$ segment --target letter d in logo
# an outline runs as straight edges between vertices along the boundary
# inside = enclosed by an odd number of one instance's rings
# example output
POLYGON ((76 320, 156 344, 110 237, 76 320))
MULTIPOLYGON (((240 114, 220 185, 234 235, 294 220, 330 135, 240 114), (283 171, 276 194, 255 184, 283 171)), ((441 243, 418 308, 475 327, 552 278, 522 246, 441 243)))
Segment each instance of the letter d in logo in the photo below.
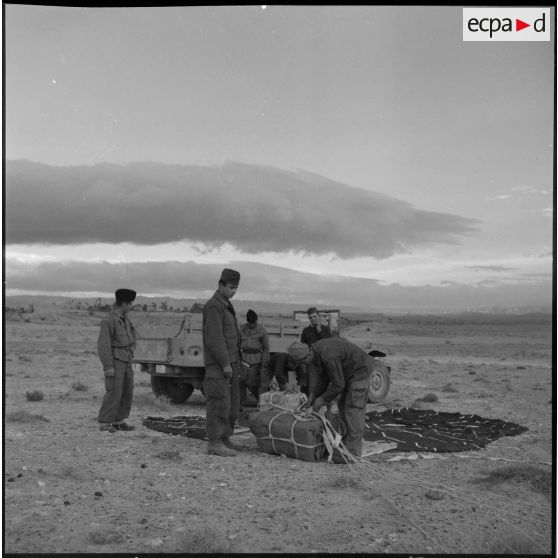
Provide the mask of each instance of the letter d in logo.
POLYGON ((535 20, 533 26, 535 32, 545 32, 545 18, 546 14, 543 12, 542 17, 535 20))

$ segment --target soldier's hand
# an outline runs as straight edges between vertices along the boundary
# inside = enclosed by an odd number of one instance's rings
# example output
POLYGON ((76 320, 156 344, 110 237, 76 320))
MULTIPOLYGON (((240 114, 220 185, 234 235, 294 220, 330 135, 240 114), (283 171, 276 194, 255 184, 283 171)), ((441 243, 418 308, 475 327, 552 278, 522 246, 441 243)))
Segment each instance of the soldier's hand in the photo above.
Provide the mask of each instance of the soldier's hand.
POLYGON ((223 374, 225 378, 231 378, 232 376, 232 366, 230 365, 226 365, 228 366, 223 367, 223 374))
POLYGON ((114 368, 112 368, 104 371, 104 375, 107 377, 113 377, 115 374, 114 368))
POLYGON ((322 397, 318 397, 314 400, 313 405, 313 407, 314 411, 319 412, 320 408, 325 405, 325 402, 323 398, 322 397))

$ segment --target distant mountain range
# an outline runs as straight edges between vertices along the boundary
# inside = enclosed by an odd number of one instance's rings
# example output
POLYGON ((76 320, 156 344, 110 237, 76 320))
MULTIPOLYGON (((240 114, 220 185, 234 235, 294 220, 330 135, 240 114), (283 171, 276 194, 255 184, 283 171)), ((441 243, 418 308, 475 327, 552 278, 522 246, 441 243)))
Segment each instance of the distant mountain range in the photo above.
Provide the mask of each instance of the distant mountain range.
MULTIPOLYGON (((452 315, 473 312, 492 314, 515 315, 538 313, 550 313, 553 309, 543 306, 532 306, 464 308, 454 311, 448 311, 447 309, 417 306, 413 307, 378 307, 371 310, 365 310, 352 306, 319 307, 323 310, 338 308, 348 318, 357 316, 372 319, 382 314, 395 315, 411 314, 416 315, 452 315)), ((42 295, 14 295, 5 297, 5 307, 26 309, 32 304, 37 311, 59 308, 68 310, 93 306, 99 302, 103 305, 114 303, 112 298, 82 298, 42 295)), ((242 314, 253 308, 259 315, 271 315, 292 316, 293 311, 307 309, 304 305, 293 303, 282 303, 233 299, 234 306, 238 313, 242 314)), ((156 310, 162 310, 161 304, 166 303, 167 309, 173 311, 187 312, 196 304, 203 305, 207 299, 161 297, 151 297, 139 296, 136 301, 139 306, 147 305, 148 310, 153 310, 155 305, 156 310)))

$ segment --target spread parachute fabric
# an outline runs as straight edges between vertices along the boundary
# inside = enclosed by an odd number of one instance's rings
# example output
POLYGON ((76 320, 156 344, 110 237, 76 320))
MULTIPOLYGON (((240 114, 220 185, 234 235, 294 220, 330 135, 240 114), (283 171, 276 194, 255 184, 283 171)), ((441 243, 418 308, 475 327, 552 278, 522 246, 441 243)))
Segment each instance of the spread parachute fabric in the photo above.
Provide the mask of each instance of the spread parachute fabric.
POLYGON ((387 409, 382 412, 368 412, 364 440, 369 441, 379 441, 396 442, 398 447, 389 451, 452 452, 457 452, 481 449, 492 441, 504 436, 513 436, 527 431, 527 427, 497 419, 491 419, 472 414, 441 412, 409 408, 387 409))

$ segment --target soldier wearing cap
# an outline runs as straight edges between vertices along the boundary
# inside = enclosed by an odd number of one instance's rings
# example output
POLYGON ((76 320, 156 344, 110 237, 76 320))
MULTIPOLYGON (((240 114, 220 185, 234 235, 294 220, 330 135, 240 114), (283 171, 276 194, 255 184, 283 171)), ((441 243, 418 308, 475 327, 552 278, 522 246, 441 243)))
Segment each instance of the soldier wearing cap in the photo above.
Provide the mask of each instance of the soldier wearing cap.
POLYGON ((268 334, 264 327, 258 323, 258 315, 251 308, 246 315, 247 323, 243 324, 240 328, 242 359, 248 366, 245 370, 240 372, 241 376, 239 384, 240 388, 240 404, 243 405, 246 400, 246 387, 257 401, 258 400, 260 384, 261 384, 261 372, 266 366, 269 359, 269 339, 268 334))
POLYGON ((319 340, 333 337, 330 329, 327 325, 323 325, 316 307, 310 307, 307 311, 308 318, 310 322, 310 325, 303 329, 301 336, 301 342, 310 345, 319 340))
POLYGON ((131 309, 137 293, 129 289, 118 289, 115 293, 115 303, 113 311, 101 321, 97 347, 98 355, 102 363, 104 372, 106 393, 103 399, 98 416, 101 431, 116 432, 117 430, 126 431, 135 430, 134 426, 128 425, 124 420, 129 417, 132 403, 134 382, 134 376, 132 366, 132 360, 136 342, 135 328, 127 315, 131 309))
MULTIPOLYGON (((371 359, 365 351, 353 343, 340 338, 332 338, 318 341, 309 346, 303 343, 294 342, 288 348, 288 353, 295 362, 306 364, 309 374, 309 389, 308 406, 312 405, 315 412, 319 411, 321 407, 330 403, 338 396, 339 419, 344 430, 343 441, 349 451, 360 458, 362 451, 362 441, 365 429, 368 388, 372 371, 371 359)), ((344 463, 341 455, 334 451, 333 462, 344 463)))
POLYGON ((211 299, 204 305, 202 326, 204 361, 205 366, 204 393, 206 400, 206 433, 209 441, 207 454, 228 457, 235 456, 242 448, 234 444, 230 440, 239 411, 239 371, 241 359, 240 337, 236 314, 230 300, 236 293, 239 283, 240 275, 237 271, 227 268, 222 271, 217 290, 211 299))

